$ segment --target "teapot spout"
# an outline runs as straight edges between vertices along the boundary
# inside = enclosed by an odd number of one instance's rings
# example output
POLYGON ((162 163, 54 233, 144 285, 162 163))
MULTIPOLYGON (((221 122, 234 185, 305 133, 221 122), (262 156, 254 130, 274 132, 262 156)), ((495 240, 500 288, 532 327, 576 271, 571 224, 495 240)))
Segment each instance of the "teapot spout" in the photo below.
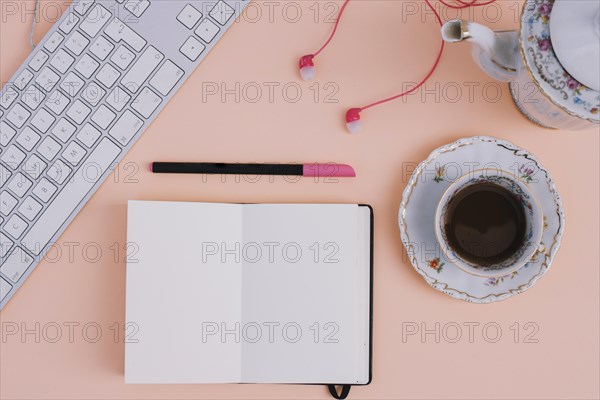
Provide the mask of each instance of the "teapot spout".
POLYGON ((451 43, 466 41, 470 43, 473 47, 472 53, 474 61, 490 76, 498 80, 507 82, 515 80, 518 74, 520 60, 518 48, 518 41, 517 32, 511 31, 495 32, 483 25, 468 21, 456 19, 446 22, 441 29, 441 34, 444 41, 451 43))

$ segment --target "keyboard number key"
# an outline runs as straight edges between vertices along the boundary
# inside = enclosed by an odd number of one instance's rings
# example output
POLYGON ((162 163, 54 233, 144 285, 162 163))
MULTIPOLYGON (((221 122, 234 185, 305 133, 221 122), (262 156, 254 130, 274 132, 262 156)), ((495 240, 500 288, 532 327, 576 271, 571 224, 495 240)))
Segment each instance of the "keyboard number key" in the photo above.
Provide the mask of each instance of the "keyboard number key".
POLYGON ((60 23, 59 29, 64 32, 64 33, 69 34, 79 21, 79 17, 78 17, 73 13, 69 13, 69 14, 61 24, 60 23))
POLYGON ((54 52, 62 42, 64 40, 64 36, 57 32, 54 32, 44 44, 44 48, 50 52, 54 52))
POLYGON ((11 139, 15 136, 16 132, 16 130, 14 129, 4 121, 0 121, 0 145, 5 146, 7 146, 11 139))
POLYGON ((29 63, 29 67, 31 67, 36 72, 40 70, 40 69, 48 59, 49 58, 48 54, 41 50, 36 53, 36 54, 31 60, 29 63))
POLYGON ((13 107, 7 114, 6 119, 12 123, 18 128, 22 127, 31 115, 31 113, 24 108, 21 104, 17 103, 13 107))

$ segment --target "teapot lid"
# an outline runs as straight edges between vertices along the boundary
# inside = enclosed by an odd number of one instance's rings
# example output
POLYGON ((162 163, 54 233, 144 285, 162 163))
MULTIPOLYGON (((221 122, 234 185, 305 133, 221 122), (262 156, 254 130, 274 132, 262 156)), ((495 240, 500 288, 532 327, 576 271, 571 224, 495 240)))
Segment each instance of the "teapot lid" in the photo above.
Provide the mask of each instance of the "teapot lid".
POLYGON ((598 36, 594 29, 598 30, 598 24, 590 10, 590 5, 597 7, 599 1, 581 0, 526 0, 524 4, 519 35, 519 43, 524 63, 539 91, 556 105, 567 113, 596 123, 600 122, 600 91, 593 88, 595 82, 598 82, 598 36), (582 55, 577 50, 595 47, 596 60, 593 55, 582 55), (588 14, 579 12, 580 4, 585 5, 588 14), (551 20, 556 17, 558 21, 552 24, 553 33, 551 33, 551 20), (554 40, 559 42, 557 52, 554 50, 554 40), (586 24, 580 20, 585 19, 592 20, 586 24), (564 21, 571 18, 580 22, 564 21))
POLYGON ((550 24, 550 35, 553 49, 560 62, 571 76, 586 86, 600 92, 600 2, 587 0, 555 0, 551 13, 550 24))

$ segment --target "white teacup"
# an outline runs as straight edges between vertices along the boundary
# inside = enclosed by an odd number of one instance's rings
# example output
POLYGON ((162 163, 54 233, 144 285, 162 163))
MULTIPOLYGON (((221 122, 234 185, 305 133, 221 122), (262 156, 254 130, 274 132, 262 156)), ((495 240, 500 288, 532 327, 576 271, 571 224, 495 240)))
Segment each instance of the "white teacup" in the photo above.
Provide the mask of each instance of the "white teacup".
POLYGON ((438 204, 435 217, 435 229, 437 240, 448 260, 467 273, 485 278, 504 276, 516 271, 528 262, 538 250, 541 245, 541 239, 543 231, 543 215, 540 205, 531 189, 514 174, 503 170, 495 169, 484 169, 474 171, 457 179, 444 193, 438 204), (452 201, 463 190, 470 186, 484 183, 498 185, 512 193, 517 201, 523 208, 525 219, 525 233, 521 245, 508 257, 491 265, 481 266, 460 256, 449 242, 446 233, 447 212, 452 201))

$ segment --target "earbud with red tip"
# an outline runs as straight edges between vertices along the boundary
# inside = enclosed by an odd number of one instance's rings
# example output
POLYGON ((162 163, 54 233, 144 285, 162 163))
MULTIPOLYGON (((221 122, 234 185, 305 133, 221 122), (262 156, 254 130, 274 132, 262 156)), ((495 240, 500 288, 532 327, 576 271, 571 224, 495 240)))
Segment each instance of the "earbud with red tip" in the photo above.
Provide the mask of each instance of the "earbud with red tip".
POLYGON ((353 134, 359 133, 362 129, 362 125, 360 120, 360 116, 361 108, 350 108, 346 113, 346 126, 349 132, 353 134))
POLYGON ((313 60, 314 55, 310 54, 311 55, 305 55, 300 58, 299 63, 299 69, 301 77, 305 81, 312 81, 315 77, 316 72, 313 60))

